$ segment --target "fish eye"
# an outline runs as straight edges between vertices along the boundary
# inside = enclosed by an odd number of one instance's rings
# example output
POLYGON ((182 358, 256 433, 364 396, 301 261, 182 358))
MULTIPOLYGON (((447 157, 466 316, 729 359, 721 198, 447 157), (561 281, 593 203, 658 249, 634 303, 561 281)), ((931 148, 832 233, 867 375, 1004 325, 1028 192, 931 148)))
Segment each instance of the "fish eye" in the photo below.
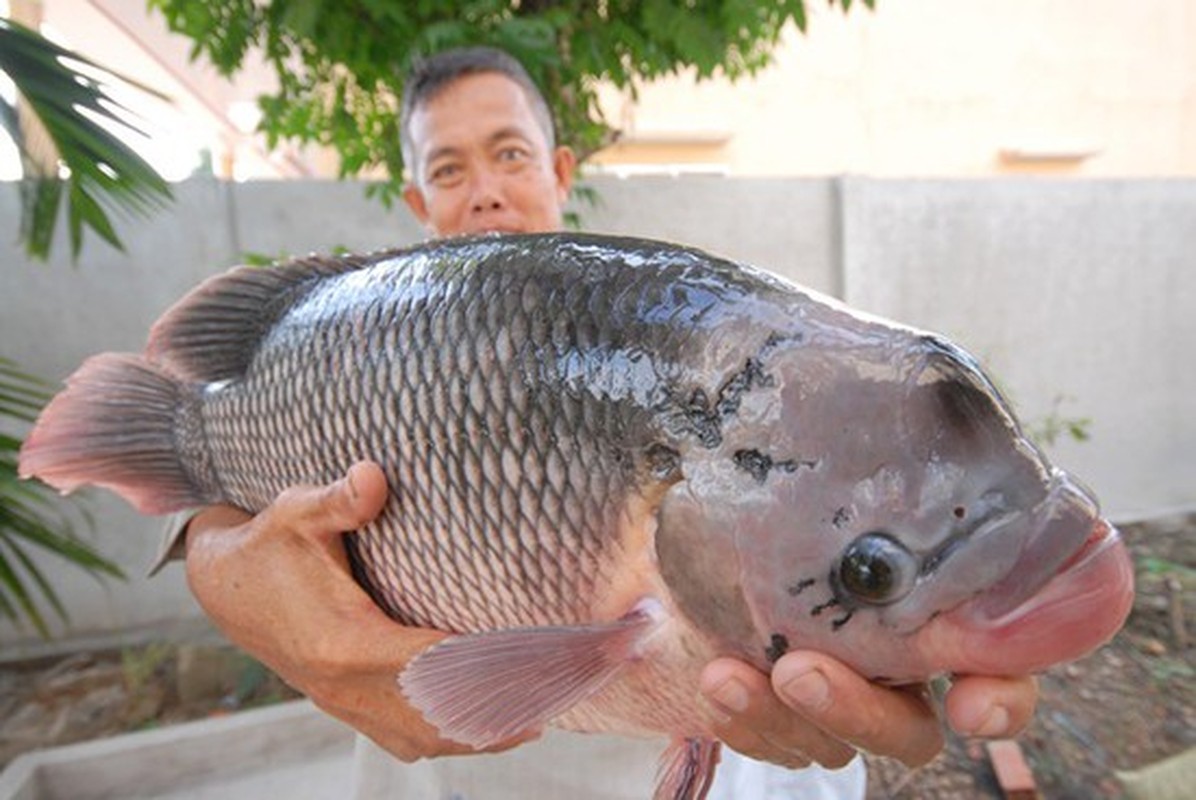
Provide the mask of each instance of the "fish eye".
POLYGON ((918 563, 916 557, 891 535, 883 532, 869 532, 858 537, 844 550, 834 574, 836 584, 847 596, 861 603, 872 605, 882 605, 894 602, 905 596, 912 588, 918 572, 918 563))

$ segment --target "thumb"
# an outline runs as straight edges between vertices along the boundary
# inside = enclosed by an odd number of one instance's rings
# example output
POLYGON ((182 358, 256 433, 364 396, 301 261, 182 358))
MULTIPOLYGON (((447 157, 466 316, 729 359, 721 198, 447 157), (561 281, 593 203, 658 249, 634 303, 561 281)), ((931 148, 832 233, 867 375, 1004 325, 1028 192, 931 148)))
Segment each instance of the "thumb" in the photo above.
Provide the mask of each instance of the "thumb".
POLYGON ((300 535, 316 539, 337 537, 344 532, 356 530, 377 516, 385 504, 389 491, 385 475, 375 462, 362 461, 353 465, 340 480, 321 487, 294 487, 283 492, 258 519, 268 529, 291 530, 300 535))
POLYGON ((346 518, 354 521, 353 528, 359 527, 378 516, 385 504, 389 494, 389 487, 383 470, 377 463, 370 461, 360 461, 350 467, 345 477, 337 483, 343 485, 349 507, 345 510, 346 518))

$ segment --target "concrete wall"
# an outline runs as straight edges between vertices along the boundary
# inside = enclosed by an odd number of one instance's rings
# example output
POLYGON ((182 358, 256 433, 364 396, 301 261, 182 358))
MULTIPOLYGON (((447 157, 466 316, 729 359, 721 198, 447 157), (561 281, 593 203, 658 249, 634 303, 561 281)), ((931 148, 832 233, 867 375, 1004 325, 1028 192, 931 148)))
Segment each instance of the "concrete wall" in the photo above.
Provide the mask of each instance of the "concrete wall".
POLYGON ((1046 419, 1057 401, 1059 416, 1091 419, 1091 440, 1082 444, 1066 438, 1051 448, 1057 461, 1086 480, 1103 499, 1107 511, 1116 518, 1138 517, 1196 503, 1196 252, 1196 181, 1116 181, 1082 182, 1017 180, 1013 181, 849 181, 844 188, 844 268, 847 301, 864 309, 945 333, 977 354, 1002 384, 1024 419, 1033 423, 1046 419))
MULTIPOLYGON (((1040 422, 1050 414, 1092 418, 1092 441, 1080 444, 1065 440, 1051 448, 1058 462, 1091 483, 1114 518, 1128 519, 1196 504, 1196 362, 1196 181, 927 181, 844 179, 690 179, 594 180, 602 203, 581 210, 588 229, 672 239, 763 266, 875 313, 945 333, 983 358, 1027 421, 1040 422)), ((148 326, 168 305, 198 281, 236 262, 247 252, 280 256, 335 248, 368 249, 417 241, 423 234, 403 209, 385 210, 352 183, 191 183, 176 186, 177 201, 167 213, 122 226, 127 254, 92 241, 77 267, 70 264, 64 241, 51 264, 28 264, 16 242, 18 199, 14 185, 0 185, 0 352, 46 378, 61 379, 95 351, 141 349, 148 326)), ((162 521, 140 517, 105 492, 94 492, 87 503, 98 519, 94 540, 133 575, 129 582, 101 584, 47 561, 73 617, 66 637, 130 635, 198 617, 178 566, 149 581, 140 577, 158 542, 162 521)), ((45 649, 27 632, 0 622, 0 658, 45 649)))

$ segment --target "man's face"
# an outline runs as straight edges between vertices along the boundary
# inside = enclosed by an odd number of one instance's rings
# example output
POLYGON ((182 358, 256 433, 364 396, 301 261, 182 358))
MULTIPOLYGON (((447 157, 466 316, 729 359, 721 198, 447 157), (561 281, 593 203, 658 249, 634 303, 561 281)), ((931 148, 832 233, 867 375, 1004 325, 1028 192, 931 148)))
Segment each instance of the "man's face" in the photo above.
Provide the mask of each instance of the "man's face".
POLYGON ((416 108, 410 119, 414 181, 403 193, 409 207, 434 237, 491 232, 548 232, 560 229, 563 209, 571 185, 574 157, 566 147, 551 150, 521 86, 497 72, 464 76, 445 87, 430 101, 416 108))

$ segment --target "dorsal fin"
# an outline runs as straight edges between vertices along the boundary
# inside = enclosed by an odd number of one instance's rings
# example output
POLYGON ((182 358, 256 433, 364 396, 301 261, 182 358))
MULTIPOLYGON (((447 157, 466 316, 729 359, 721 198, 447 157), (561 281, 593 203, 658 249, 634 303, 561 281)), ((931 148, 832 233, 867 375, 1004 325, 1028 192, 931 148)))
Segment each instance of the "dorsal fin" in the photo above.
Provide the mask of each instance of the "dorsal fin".
POLYGON ((181 379, 204 383, 236 378, 246 371, 260 341, 282 315, 309 291, 322 278, 357 270, 376 262, 386 254, 379 254, 336 257, 311 256, 268 267, 240 266, 206 280, 169 308, 153 325, 146 348, 146 358, 164 366, 181 379))

